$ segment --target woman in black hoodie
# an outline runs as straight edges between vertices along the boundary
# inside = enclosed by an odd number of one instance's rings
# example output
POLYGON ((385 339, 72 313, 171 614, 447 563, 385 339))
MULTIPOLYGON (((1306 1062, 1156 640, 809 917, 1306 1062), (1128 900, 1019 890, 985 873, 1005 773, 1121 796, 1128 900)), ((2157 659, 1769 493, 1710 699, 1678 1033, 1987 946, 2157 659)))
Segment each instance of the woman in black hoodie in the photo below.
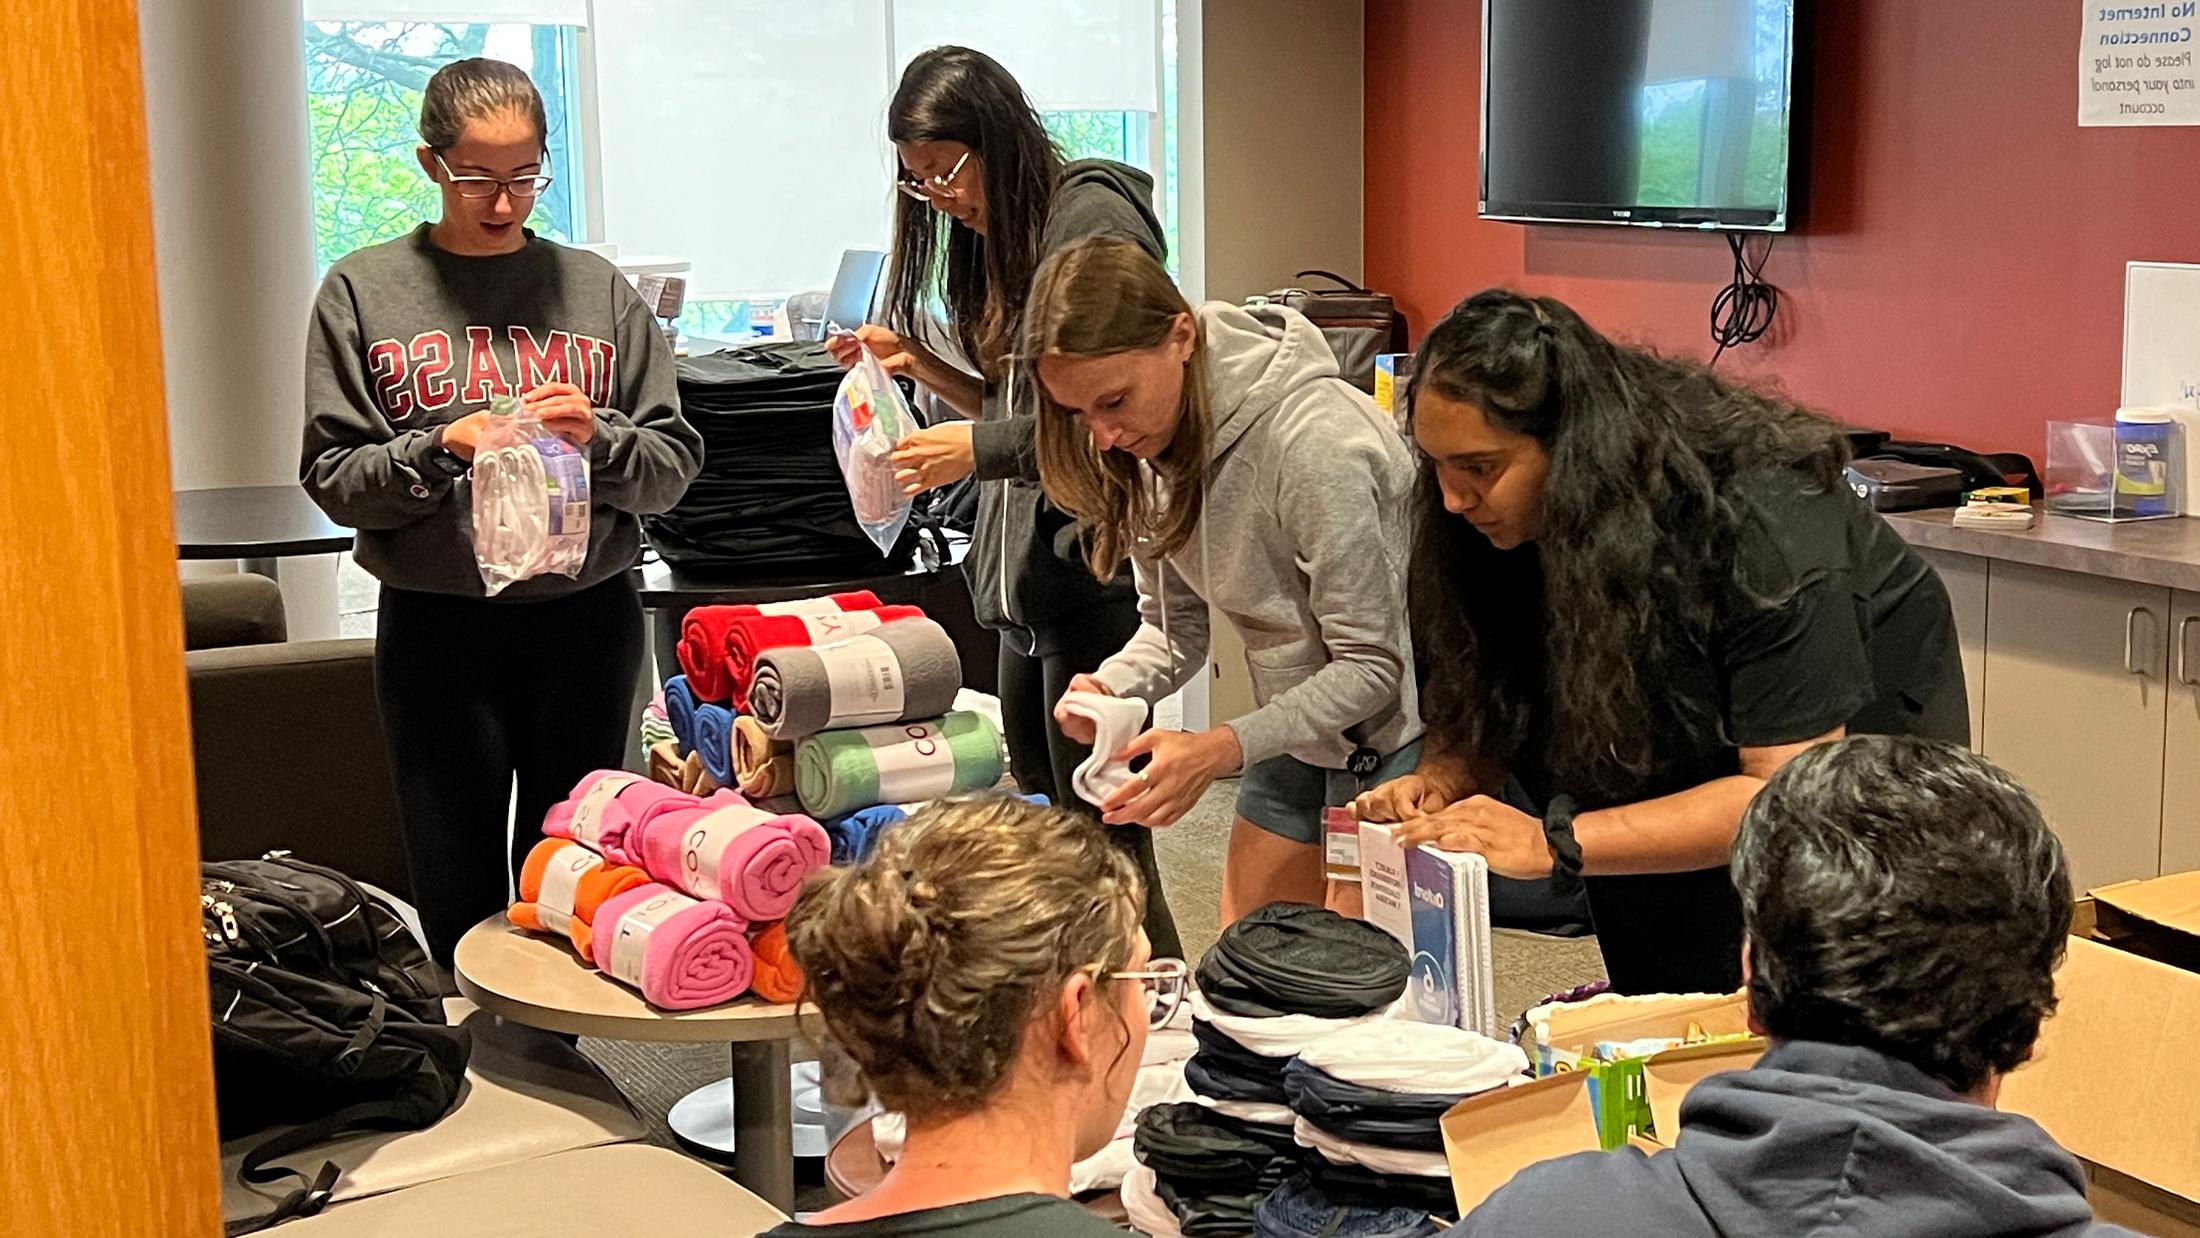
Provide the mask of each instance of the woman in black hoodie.
MULTIPOLYGON (((1011 360, 1033 274, 1048 254, 1086 236, 1120 236, 1160 260, 1165 252, 1149 175, 1104 159, 1064 162, 1020 86, 1002 66, 981 52, 950 46, 926 50, 907 67, 889 107, 888 130, 903 169, 884 320, 827 342, 845 366, 867 348, 890 370, 922 384, 964 418, 918 431, 895 452, 896 473, 911 494, 977 476, 980 511, 965 567, 979 621, 1000 632, 999 683, 1010 762, 1023 789, 1092 815, 1072 788, 1071 775, 1090 750, 1064 737, 1050 711, 1075 675, 1092 672, 1138 630, 1136 596, 1127 572, 1097 582, 1085 566, 1076 523, 1045 500, 1033 451, 1033 378, 1011 360), (942 305, 956 346, 977 373, 940 357, 919 339, 935 305, 942 305)), ((1119 825, 1109 835, 1136 859, 1149 892, 1145 927, 1158 953, 1181 953, 1146 828, 1119 825)))

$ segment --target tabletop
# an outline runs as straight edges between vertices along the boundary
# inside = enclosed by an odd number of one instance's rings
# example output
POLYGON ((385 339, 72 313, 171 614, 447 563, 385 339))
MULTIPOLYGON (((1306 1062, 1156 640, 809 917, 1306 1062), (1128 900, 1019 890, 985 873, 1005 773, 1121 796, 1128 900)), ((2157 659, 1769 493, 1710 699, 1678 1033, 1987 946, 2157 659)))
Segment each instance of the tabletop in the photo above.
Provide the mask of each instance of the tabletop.
POLYGON ((909 567, 854 574, 844 573, 807 576, 790 574, 766 576, 734 569, 715 569, 704 567, 675 567, 658 560, 637 568, 637 582, 643 606, 655 610, 678 610, 712 604, 741 603, 760 604, 815 596, 822 593, 870 589, 887 604, 918 604, 925 591, 946 579, 961 587, 960 563, 968 547, 967 538, 950 534, 943 562, 928 544, 921 547, 916 563, 909 567))
POLYGON ((191 560, 254 558, 339 553, 352 547, 353 532, 331 521, 297 484, 175 491, 174 495, 175 529, 179 558, 191 560))
POLYGON ((483 1009, 523 1024, 557 1032, 617 1040, 684 1043, 726 1043, 783 1040, 819 1030, 812 1013, 806 1030, 793 1005, 768 1003, 752 997, 701 1010, 674 1012, 653 1008, 636 991, 584 965, 568 943, 519 930, 498 914, 475 926, 459 941, 453 966, 460 992, 483 1009))

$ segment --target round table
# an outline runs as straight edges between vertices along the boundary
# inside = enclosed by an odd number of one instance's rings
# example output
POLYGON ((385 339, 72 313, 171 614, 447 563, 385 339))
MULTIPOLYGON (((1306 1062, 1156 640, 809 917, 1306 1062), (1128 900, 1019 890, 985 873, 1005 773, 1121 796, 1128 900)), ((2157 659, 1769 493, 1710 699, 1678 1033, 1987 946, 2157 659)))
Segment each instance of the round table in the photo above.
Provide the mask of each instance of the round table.
POLYGON ((748 998, 697 1011, 669 1012, 650 1006, 639 993, 584 966, 568 944, 521 931, 498 914, 477 925, 464 936, 455 950, 454 971, 460 993, 490 1014, 554 1032, 628 1041, 727 1044, 731 1053, 734 1134, 733 1173, 735 1180, 790 1216, 794 1201, 789 1039, 799 1034, 820 1034, 820 1024, 797 1017, 796 1007, 748 998))
POLYGON ((298 484, 176 491, 174 495, 174 518, 179 560, 242 560, 246 570, 275 579, 278 557, 340 553, 352 547, 353 532, 332 522, 298 484))

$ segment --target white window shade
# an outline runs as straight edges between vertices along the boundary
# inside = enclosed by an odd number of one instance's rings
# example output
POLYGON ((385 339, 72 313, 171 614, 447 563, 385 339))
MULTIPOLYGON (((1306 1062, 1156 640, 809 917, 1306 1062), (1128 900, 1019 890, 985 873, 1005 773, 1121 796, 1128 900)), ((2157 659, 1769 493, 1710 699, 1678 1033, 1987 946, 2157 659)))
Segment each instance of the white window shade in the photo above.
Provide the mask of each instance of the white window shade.
POLYGON ((883 133, 888 70, 886 0, 599 0, 594 21, 604 238, 625 252, 684 255, 694 264, 689 298, 772 297, 829 286, 844 248, 887 244, 894 165, 883 133))
POLYGON ((588 0, 304 0, 304 16, 306 21, 349 22, 512 23, 538 25, 584 26, 588 24, 588 0))
POLYGON ((957 44, 985 52, 1014 75, 1041 111, 1158 111, 1158 9, 1153 0, 893 0, 895 76, 919 53, 936 45, 957 44))

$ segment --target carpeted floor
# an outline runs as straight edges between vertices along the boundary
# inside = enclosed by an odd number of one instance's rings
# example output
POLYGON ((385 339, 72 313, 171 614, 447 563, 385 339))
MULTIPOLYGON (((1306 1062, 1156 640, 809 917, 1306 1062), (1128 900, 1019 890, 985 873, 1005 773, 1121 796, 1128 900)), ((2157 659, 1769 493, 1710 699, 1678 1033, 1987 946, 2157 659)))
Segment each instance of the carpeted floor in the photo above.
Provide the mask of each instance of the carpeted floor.
MULTIPOLYGON (((1183 822, 1160 833, 1157 839, 1167 892, 1189 958, 1196 959, 1213 941, 1217 932, 1222 857, 1233 814, 1235 781, 1219 782, 1183 822)), ((726 1050, 710 1046, 674 1046, 583 1039, 580 1046, 610 1073, 650 1123, 652 1140, 672 1149, 681 1147, 662 1119, 673 1103, 692 1090, 725 1077, 728 1068, 726 1050)), ((1546 995, 1602 976, 1602 966, 1593 938, 1566 939, 1499 930, 1493 949, 1497 1009, 1517 1013, 1546 995)), ((798 1163, 798 1209, 808 1211, 828 1206, 836 1198, 823 1182, 820 1162, 798 1163)), ((796 1058, 808 1056, 798 1043, 796 1058)))

